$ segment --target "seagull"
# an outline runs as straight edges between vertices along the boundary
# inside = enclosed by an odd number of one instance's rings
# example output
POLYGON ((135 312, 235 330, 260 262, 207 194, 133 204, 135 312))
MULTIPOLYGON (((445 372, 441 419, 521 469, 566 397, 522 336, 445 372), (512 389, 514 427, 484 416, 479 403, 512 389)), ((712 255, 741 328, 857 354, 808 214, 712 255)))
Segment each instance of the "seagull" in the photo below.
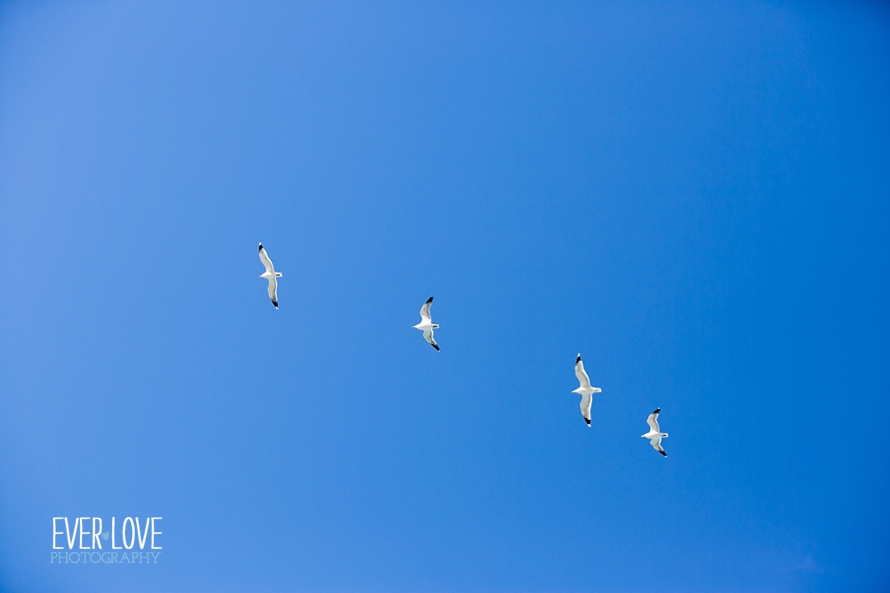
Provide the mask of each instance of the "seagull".
POLYGON ((439 325, 431 322, 430 308, 434 297, 432 295, 424 304, 420 310, 421 322, 413 327, 414 328, 422 331, 424 339, 437 351, 441 351, 434 339, 433 334, 433 330, 439 328, 439 325))
POLYGON ((265 272, 259 276, 268 280, 268 294, 275 308, 278 309, 277 289, 278 285, 277 278, 282 277, 281 273, 275 271, 273 264, 263 246, 262 243, 259 243, 259 257, 265 269, 265 272))
POLYGON ((650 443, 653 448, 666 458, 668 456, 661 445, 661 440, 668 437, 668 434, 660 432, 658 421, 658 416, 661 410, 660 406, 652 413, 648 416, 647 421, 650 428, 649 432, 640 437, 650 439, 650 443))
POLYGON ((579 353, 577 356, 575 366, 575 374, 581 386, 571 392, 583 395, 580 404, 581 413, 589 428, 591 425, 591 416, 590 412, 592 404, 592 394, 601 392, 601 388, 592 387, 579 353))

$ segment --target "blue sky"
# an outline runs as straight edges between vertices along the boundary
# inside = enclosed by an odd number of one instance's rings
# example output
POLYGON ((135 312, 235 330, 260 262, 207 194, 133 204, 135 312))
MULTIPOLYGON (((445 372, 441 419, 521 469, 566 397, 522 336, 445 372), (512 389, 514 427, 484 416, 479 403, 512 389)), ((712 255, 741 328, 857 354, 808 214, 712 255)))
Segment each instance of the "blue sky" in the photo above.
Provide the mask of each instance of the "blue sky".
POLYGON ((890 401, 888 333, 888 136, 890 121, 890 13, 878 3, 681 2, 545 3, 3 2, 0 11, 0 591, 209 591, 881 591, 890 586, 890 474, 884 416, 890 401), (162 516, 162 553, 156 565, 50 565, 53 516, 162 516), (591 430, 579 415, 572 362, 580 351, 597 386, 591 430), (276 312, 267 299, 255 246, 262 240, 283 277, 276 312), (411 327, 430 294, 441 353, 433 351, 411 327), (667 460, 641 439, 647 414, 660 405, 667 460))

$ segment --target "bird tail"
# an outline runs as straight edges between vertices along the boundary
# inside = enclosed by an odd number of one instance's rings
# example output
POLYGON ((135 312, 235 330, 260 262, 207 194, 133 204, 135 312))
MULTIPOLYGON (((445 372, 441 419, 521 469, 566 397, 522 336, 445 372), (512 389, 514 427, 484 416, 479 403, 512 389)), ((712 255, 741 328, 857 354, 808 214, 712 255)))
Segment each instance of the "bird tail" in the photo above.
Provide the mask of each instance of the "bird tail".
POLYGON ((669 435, 666 433, 662 433, 660 434, 661 438, 667 438, 669 435))
POLYGON ((438 329, 439 327, 439 325, 437 324, 433 324, 432 327, 432 329, 438 329))
POLYGON ((278 272, 276 272, 275 275, 275 277, 282 277, 282 273, 278 272))

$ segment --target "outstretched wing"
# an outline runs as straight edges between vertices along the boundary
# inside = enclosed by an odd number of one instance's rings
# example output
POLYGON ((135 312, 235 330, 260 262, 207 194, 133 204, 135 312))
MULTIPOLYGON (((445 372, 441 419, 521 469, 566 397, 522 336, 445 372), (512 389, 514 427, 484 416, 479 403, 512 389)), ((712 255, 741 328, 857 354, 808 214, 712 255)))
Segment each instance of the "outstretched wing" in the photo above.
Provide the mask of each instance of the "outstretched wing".
POLYGON ((432 329, 428 329, 423 331, 423 336, 428 343, 434 348, 438 351, 441 351, 434 339, 433 331, 432 329))
POLYGON ((576 376, 579 381, 582 388, 589 389, 591 388, 590 381, 588 376, 585 370, 580 354, 577 355, 575 366, 575 372, 576 376))
POLYGON ((580 405, 581 413, 589 428, 591 425, 591 413, 592 401, 593 399, 591 394, 585 393, 582 397, 580 405))
POLYGON ((272 302, 276 309, 278 309, 277 286, 277 279, 273 277, 268 278, 268 294, 272 302))
POLYGON ((651 446, 657 451, 664 456, 667 457, 667 455, 661 445, 661 437, 657 437, 650 440, 651 446))
POLYGON ((424 304, 420 310, 420 314, 422 322, 431 323, 431 317, 430 310, 431 304, 433 300, 433 296, 431 296, 424 304))
POLYGON ((658 416, 660 412, 661 408, 660 407, 649 415, 647 419, 647 423, 653 432, 660 432, 658 421, 658 416))
MULTIPOLYGON (((270 273, 274 273, 274 267, 266 251, 261 242, 259 245, 259 257, 262 263, 265 268, 266 272, 270 273)), ((271 288, 270 290, 270 296, 271 294, 271 288)))

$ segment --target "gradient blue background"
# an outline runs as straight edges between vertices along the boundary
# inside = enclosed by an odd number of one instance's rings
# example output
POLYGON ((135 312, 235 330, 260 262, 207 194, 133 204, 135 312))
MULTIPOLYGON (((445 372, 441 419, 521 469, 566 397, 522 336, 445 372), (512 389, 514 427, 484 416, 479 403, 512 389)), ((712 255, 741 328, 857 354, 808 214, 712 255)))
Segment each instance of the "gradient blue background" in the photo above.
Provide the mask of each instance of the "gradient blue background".
POLYGON ((3 2, 0 17, 0 590, 16 592, 356 591, 887 591, 890 587, 889 299, 890 11, 879 3, 687 2, 274 3, 147 2, 3 2), (50 566, 51 516, 164 516, 161 563, 151 566, 50 566), (580 418, 572 360, 580 350, 596 386, 592 430, 580 418), (255 248, 261 240, 282 273, 279 312, 270 305, 255 248), (441 354, 433 351, 411 327, 431 293, 441 354), (661 406, 667 460, 639 438, 654 407, 661 406))

